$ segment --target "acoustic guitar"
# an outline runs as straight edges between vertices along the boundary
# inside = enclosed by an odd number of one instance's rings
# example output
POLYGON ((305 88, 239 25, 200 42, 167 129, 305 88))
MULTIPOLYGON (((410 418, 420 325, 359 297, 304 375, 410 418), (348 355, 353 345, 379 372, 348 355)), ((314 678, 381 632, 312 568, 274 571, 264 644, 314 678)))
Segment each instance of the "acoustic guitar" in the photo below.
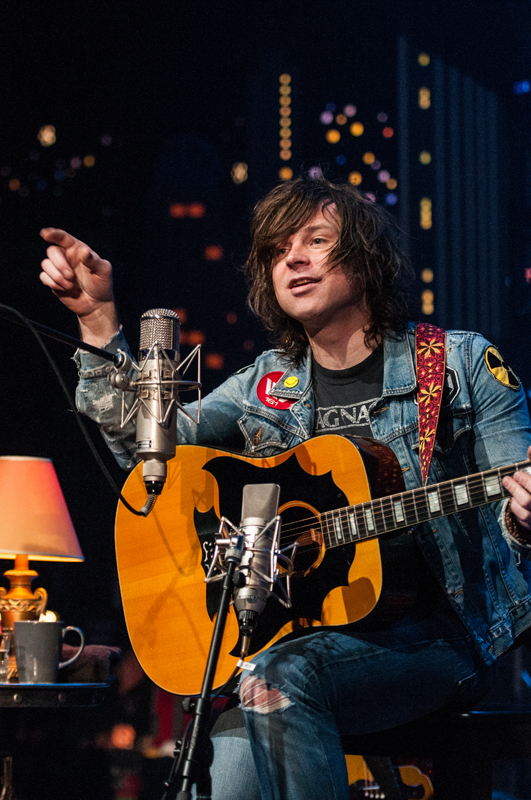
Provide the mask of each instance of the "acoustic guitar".
MULTIPOLYGON (((415 600, 418 573, 417 550, 408 529, 424 521, 499 500, 507 495, 501 480, 519 469, 531 469, 528 461, 404 492, 402 471, 392 450, 370 439, 330 435, 313 438, 278 456, 255 458, 217 449, 191 445, 178 445, 175 458, 168 462, 167 484, 149 517, 136 517, 119 503, 116 520, 116 552, 121 594, 129 636, 138 661, 154 683, 173 694, 194 695, 200 690, 218 605, 221 583, 205 583, 222 515, 238 526, 240 519, 243 486, 255 483, 278 483, 281 487, 279 511, 282 518, 281 547, 299 541, 292 582, 292 609, 286 609, 271 596, 252 636, 252 654, 262 650, 287 636, 298 636, 317 626, 366 625, 404 612, 415 600)), ((214 686, 220 686, 231 676, 239 657, 236 613, 230 609, 214 686)), ((141 464, 132 471, 122 492, 132 506, 141 507, 146 499, 141 464)))

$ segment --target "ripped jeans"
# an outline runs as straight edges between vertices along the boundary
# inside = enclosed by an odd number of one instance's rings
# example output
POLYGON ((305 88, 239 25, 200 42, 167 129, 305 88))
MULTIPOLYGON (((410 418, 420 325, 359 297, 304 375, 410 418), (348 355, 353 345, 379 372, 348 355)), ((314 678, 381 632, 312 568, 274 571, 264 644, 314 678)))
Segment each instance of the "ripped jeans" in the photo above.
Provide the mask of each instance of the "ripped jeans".
POLYGON ((337 628, 319 631, 293 641, 276 645, 254 657, 255 671, 243 674, 240 686, 240 706, 222 714, 213 730, 214 762, 211 768, 213 800, 347 800, 349 795, 346 766, 340 736, 380 730, 402 724, 447 705, 474 704, 490 686, 492 667, 486 667, 478 655, 466 630, 452 610, 439 609, 421 619, 407 619, 383 630, 362 633, 344 632, 337 628))

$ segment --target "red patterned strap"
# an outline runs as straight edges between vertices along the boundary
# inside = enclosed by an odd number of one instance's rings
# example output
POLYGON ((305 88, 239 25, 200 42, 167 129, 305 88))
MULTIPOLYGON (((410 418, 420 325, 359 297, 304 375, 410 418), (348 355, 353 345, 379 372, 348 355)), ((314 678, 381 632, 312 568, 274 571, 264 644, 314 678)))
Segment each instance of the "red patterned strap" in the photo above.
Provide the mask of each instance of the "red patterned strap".
POLYGON ((433 451, 443 392, 446 356, 446 334, 445 330, 427 323, 417 323, 416 328, 416 357, 418 392, 419 434, 419 454, 423 484, 426 485, 433 451))

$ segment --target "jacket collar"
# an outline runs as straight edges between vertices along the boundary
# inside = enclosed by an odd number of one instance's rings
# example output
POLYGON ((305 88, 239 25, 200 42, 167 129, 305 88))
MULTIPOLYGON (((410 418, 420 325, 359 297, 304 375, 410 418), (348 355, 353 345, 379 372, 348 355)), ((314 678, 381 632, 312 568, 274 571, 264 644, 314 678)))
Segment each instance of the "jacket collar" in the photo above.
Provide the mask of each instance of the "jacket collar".
POLYGON ((417 381, 414 357, 414 326, 411 326, 403 337, 397 340, 390 338, 384 339, 384 371, 382 396, 401 395, 416 391, 417 381))
MULTIPOLYGON (((403 395, 416 390, 417 382, 413 352, 414 330, 413 325, 403 337, 397 340, 390 338, 384 339, 384 358, 383 397, 393 395, 403 395)), ((309 348, 308 353, 300 367, 287 369, 270 391, 271 395, 280 399, 297 401, 304 395, 310 386, 312 375, 312 366, 309 348)))
POLYGON ((309 349, 308 353, 300 366, 287 369, 269 392, 271 395, 280 399, 297 401, 302 398, 309 388, 311 384, 312 372, 312 364, 309 349))

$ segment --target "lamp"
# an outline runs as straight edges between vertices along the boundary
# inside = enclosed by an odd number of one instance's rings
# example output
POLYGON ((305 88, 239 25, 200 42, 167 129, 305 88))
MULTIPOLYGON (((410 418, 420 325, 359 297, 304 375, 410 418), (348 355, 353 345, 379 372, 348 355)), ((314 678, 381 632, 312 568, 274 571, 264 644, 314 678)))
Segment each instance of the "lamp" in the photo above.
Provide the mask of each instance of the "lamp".
POLYGON ((51 459, 19 456, 0 456, 0 559, 14 559, 14 568, 3 573, 10 583, 9 591, 0 586, 0 611, 3 628, 14 630, 14 621, 37 619, 46 610, 47 592, 42 587, 32 592, 31 583, 39 574, 29 568, 29 561, 83 561, 84 559, 51 459))

